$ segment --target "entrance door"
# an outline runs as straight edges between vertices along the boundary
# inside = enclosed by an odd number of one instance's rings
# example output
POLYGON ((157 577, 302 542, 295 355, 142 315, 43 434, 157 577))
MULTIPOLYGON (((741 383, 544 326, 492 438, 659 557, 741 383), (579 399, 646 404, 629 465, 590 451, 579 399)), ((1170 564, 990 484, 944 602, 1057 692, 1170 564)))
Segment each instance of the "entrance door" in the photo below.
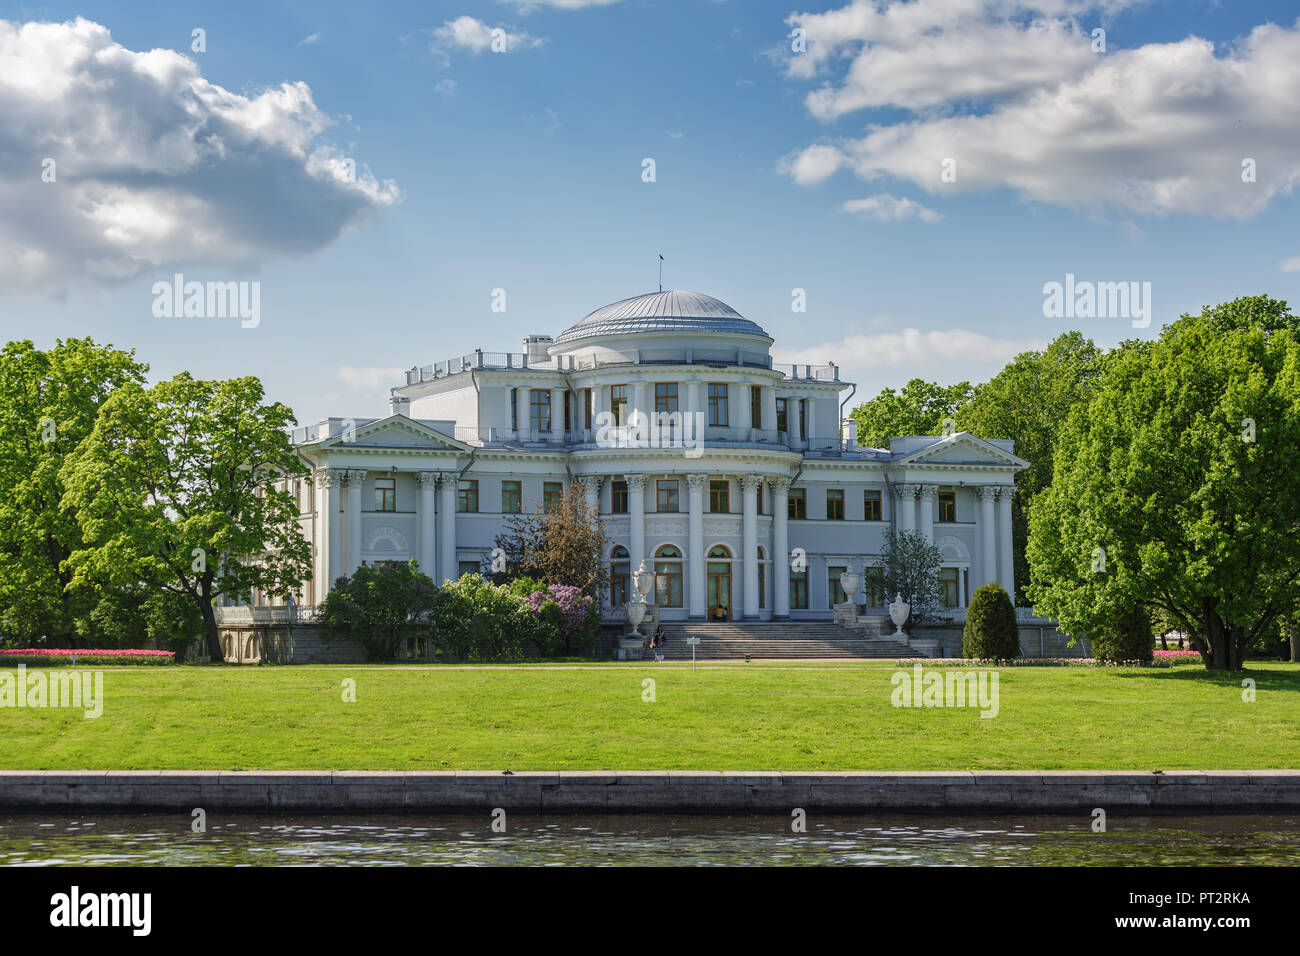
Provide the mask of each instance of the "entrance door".
POLYGON ((733 621, 731 589, 731 563, 711 562, 708 565, 708 617, 710 621, 733 621))

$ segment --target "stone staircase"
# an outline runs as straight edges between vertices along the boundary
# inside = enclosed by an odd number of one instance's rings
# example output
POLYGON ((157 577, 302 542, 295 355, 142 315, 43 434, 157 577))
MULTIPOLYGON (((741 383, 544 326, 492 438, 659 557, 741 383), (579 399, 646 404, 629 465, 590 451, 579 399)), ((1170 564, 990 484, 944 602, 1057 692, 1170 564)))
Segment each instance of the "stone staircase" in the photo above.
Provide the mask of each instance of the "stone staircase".
MULTIPOLYGON (((800 621, 778 622, 702 623, 664 623, 664 657, 668 660, 691 660, 692 650, 685 640, 690 635, 702 640, 695 648, 697 660, 743 660, 747 654, 754 659, 890 659, 923 656, 906 643, 877 635, 862 628, 854 629, 830 622, 800 621)), ((652 653, 647 650, 646 657, 652 658, 652 653)))

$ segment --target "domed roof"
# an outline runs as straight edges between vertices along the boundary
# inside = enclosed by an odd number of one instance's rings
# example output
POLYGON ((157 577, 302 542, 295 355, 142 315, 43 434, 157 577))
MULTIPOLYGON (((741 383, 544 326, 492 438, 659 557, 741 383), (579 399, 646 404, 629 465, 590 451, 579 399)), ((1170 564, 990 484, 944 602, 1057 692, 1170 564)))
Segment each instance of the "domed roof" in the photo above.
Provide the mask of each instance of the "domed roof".
POLYGON ((647 332, 681 332, 736 333, 768 337, 765 331, 755 323, 745 318, 725 303, 711 296, 687 291, 666 291, 640 295, 604 306, 592 312, 556 338, 556 344, 594 336, 647 332))

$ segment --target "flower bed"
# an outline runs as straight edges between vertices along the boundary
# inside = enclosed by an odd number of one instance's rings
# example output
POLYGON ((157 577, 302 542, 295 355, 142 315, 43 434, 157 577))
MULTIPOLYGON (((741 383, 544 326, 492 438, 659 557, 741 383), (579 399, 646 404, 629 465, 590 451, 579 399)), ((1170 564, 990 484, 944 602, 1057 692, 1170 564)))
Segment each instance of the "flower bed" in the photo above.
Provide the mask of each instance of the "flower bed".
POLYGON ((1137 666, 1146 667, 1166 667, 1172 665, 1173 661, 1159 659, 1160 652, 1156 652, 1158 658, 1152 663, 1148 664, 1136 661, 1119 663, 1101 661, 1094 658, 1018 658, 1006 660, 951 658, 909 658, 895 660, 896 665, 908 665, 919 663, 928 667, 1052 667, 1073 666, 1094 667, 1137 666))
POLYGON ((0 666, 10 667, 22 664, 29 666, 114 666, 131 665, 154 666, 174 663, 175 653, 171 651, 144 649, 86 649, 82 648, 60 649, 29 648, 25 649, 0 649, 0 666))
POLYGON ((1201 660, 1201 656, 1200 652, 1193 650, 1160 650, 1158 649, 1153 651, 1154 657, 1158 660, 1176 661, 1187 660, 1201 660))

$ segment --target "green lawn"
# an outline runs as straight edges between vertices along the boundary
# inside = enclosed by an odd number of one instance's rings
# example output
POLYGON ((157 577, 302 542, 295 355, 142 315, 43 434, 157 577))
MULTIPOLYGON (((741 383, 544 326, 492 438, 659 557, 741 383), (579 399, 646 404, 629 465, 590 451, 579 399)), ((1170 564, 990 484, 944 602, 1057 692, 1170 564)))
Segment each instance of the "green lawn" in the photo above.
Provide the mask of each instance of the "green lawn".
POLYGON ((841 769, 1231 769, 1300 767, 1300 665, 1254 662, 1248 674, 1257 681, 1257 701, 1242 702, 1241 676, 1208 675, 1198 663, 1166 669, 1004 668, 999 673, 1000 713, 984 720, 975 709, 908 709, 891 707, 891 663, 861 664, 740 665, 705 668, 646 664, 560 668, 222 667, 119 668, 103 670, 105 709, 97 720, 72 710, 0 708, 0 768, 11 769, 841 769), (355 679, 357 702, 344 703, 340 683, 355 679), (644 677, 655 679, 656 702, 642 702, 644 677))

